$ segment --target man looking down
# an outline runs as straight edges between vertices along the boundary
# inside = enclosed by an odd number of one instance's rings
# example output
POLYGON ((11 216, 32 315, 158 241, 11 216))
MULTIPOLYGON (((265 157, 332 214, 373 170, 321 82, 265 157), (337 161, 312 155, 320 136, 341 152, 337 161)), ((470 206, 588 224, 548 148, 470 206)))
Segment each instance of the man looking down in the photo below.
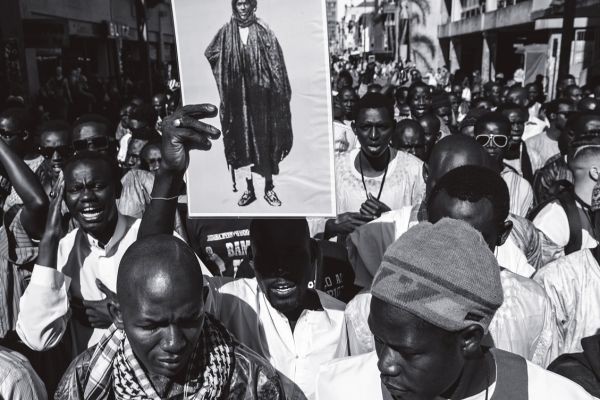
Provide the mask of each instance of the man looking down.
POLYGON ((97 346, 90 348, 74 360, 57 389, 55 400, 130 398, 143 399, 285 399, 276 370, 263 359, 237 342, 223 326, 204 312, 204 291, 202 271, 193 250, 182 241, 169 235, 156 235, 138 241, 129 247, 122 259, 117 280, 117 298, 110 301, 108 307, 113 323, 97 346))

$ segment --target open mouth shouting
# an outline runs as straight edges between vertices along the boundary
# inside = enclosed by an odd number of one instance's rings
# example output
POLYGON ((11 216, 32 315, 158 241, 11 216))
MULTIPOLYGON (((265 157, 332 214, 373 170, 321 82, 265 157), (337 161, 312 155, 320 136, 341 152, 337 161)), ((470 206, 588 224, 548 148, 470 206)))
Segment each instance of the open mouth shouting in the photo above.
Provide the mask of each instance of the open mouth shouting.
POLYGON ((82 220, 89 223, 99 222, 102 220, 103 214, 103 209, 95 206, 87 206, 80 211, 80 215, 82 220))

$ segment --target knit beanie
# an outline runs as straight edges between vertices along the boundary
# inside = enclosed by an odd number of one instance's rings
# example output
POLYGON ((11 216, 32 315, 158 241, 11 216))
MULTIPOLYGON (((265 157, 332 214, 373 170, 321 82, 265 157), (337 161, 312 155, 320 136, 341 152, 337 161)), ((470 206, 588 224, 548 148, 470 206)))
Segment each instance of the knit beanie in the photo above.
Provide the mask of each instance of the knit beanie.
POLYGON ((379 269, 373 281, 371 291, 373 296, 391 305, 401 308, 430 323, 447 331, 459 331, 473 324, 480 325, 486 333, 493 316, 503 301, 503 292, 500 279, 500 268, 493 254, 479 232, 463 221, 445 218, 434 224, 426 222, 417 225, 409 230, 387 249, 379 269))

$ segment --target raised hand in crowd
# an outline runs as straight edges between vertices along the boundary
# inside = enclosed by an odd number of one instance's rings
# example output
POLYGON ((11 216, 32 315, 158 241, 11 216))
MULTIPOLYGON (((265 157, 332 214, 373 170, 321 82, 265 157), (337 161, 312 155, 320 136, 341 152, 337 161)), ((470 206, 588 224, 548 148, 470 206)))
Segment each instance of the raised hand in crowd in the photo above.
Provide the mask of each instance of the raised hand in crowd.
POLYGON ((63 200, 64 190, 65 185, 63 172, 61 172, 50 193, 50 202, 44 231, 40 243, 37 263, 51 268, 57 268, 57 260, 58 244, 60 240, 66 233, 64 228, 61 208, 63 200))
POLYGON ((162 128, 162 156, 161 167, 157 173, 151 196, 151 202, 146 209, 143 217, 138 235, 139 238, 155 234, 172 233, 178 197, 181 193, 183 186, 183 175, 189 163, 189 150, 209 150, 212 146, 211 141, 219 138, 221 133, 218 129, 199 120, 201 119, 215 117, 219 111, 216 106, 209 104, 200 104, 181 107, 163 121, 162 128))

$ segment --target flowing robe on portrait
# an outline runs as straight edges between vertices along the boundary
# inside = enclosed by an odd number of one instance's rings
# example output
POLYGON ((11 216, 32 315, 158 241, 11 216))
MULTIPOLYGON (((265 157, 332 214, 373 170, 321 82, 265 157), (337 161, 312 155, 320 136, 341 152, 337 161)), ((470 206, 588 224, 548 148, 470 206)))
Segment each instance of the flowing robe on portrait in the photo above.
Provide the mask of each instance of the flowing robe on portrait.
POLYGON ((234 169, 251 166, 253 171, 262 175, 279 173, 279 162, 283 160, 291 150, 293 139, 290 108, 291 90, 282 50, 274 34, 266 24, 258 19, 248 27, 248 36, 246 45, 242 42, 237 21, 233 18, 220 29, 206 50, 205 54, 211 66, 220 94, 220 116, 227 163, 234 169))

